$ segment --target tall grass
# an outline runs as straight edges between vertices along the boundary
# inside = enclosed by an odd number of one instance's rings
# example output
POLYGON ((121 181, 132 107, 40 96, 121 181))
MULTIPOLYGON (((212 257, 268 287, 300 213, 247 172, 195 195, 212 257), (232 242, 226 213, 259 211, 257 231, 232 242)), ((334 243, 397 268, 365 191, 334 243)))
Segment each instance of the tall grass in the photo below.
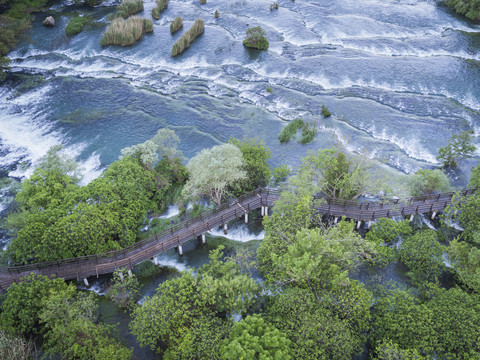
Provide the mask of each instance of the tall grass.
POLYGON ((126 19, 118 18, 114 19, 101 38, 100 43, 103 47, 111 44, 124 46, 128 46, 133 44, 140 39, 141 39, 144 33, 153 31, 153 22, 148 19, 144 19, 137 16, 126 19))
POLYGON ((160 14, 168 7, 168 0, 157 0, 156 3, 157 3, 157 7, 153 9, 152 10, 152 16, 156 19, 158 20, 160 18, 160 14))
POLYGON ((113 16, 117 18, 119 17, 124 18, 124 19, 130 16, 143 10, 144 8, 143 4, 143 0, 124 0, 117 8, 117 13, 113 16))
POLYGON ((170 30, 171 34, 175 33, 177 31, 181 28, 183 27, 183 21, 181 17, 176 17, 172 22, 170 25, 170 30))
POLYGON ((37 358, 37 354, 32 342, 27 342, 21 338, 18 338, 6 335, 3 331, 0 331, 0 359, 19 360, 25 360, 37 358))
POLYGON ((179 40, 173 45, 171 55, 176 56, 180 54, 190 46, 193 41, 204 32, 204 21, 200 19, 197 19, 189 30, 183 34, 179 40))

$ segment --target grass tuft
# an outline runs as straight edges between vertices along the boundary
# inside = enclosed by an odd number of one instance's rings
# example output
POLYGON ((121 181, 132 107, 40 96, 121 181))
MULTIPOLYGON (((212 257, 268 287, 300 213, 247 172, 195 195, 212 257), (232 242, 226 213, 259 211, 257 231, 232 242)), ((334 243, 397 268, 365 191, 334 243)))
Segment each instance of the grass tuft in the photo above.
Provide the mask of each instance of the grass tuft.
POLYGON ((144 33, 153 31, 153 24, 151 20, 140 18, 142 17, 135 16, 127 19, 119 18, 114 19, 101 38, 100 43, 102 46, 111 45, 111 44, 115 45, 128 46, 133 44, 140 39, 141 39, 144 33))
POLYGON ((168 0, 157 0, 156 3, 157 3, 157 7, 152 10, 152 15, 157 21, 160 17, 160 15, 168 6, 168 0))
POLYGON ((172 22, 170 25, 170 30, 171 34, 175 33, 177 31, 181 28, 183 27, 183 21, 181 17, 176 17, 172 22))
POLYGON ((73 36, 79 33, 83 30, 84 25, 86 24, 87 20, 85 17, 76 16, 72 18, 71 18, 68 24, 65 29, 66 35, 69 36, 73 36))
POLYGON ((204 21, 200 19, 197 19, 189 30, 183 34, 179 40, 173 45, 171 55, 176 56, 180 54, 190 46, 193 41, 204 32, 204 21))
POLYGON ((317 132, 316 128, 312 127, 308 124, 304 126, 302 130, 302 136, 300 142, 300 143, 305 144, 310 143, 314 139, 317 132))
POLYGON ((331 113, 325 105, 322 105, 322 109, 321 110, 322 114, 324 117, 328 117, 332 115, 331 113))
POLYGON ((279 139, 281 143, 288 143, 293 136, 297 133, 297 130, 301 129, 304 125, 304 124, 303 120, 299 118, 294 120, 288 124, 285 128, 283 128, 279 136, 279 139))

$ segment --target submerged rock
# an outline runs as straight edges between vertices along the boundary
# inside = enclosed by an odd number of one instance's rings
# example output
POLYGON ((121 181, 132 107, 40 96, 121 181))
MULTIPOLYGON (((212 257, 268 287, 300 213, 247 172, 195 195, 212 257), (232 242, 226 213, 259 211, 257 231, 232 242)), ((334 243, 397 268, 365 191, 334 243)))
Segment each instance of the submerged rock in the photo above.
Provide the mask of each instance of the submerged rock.
POLYGON ((43 22, 43 25, 46 26, 51 27, 55 26, 55 21, 53 17, 52 16, 48 16, 48 18, 47 16, 43 22))

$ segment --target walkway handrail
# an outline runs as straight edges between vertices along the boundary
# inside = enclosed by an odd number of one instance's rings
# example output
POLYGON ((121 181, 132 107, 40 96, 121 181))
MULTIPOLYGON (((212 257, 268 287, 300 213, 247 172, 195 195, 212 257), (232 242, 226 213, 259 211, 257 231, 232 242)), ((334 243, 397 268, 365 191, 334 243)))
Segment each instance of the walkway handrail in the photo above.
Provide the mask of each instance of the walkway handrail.
POLYGON ((280 196, 280 190, 265 188, 259 188, 243 195, 236 199, 223 204, 219 207, 205 211, 198 215, 181 222, 167 229, 153 235, 143 240, 121 249, 98 254, 82 256, 45 262, 34 263, 25 265, 5 266, 0 266, 0 271, 15 272, 21 272, 38 270, 49 267, 77 263, 83 263, 94 260, 97 264, 99 260, 115 258, 116 259, 122 259, 129 253, 135 250, 142 249, 164 237, 166 237, 179 230, 185 228, 198 221, 202 221, 223 210, 228 209, 238 203, 256 195, 275 196, 280 196))

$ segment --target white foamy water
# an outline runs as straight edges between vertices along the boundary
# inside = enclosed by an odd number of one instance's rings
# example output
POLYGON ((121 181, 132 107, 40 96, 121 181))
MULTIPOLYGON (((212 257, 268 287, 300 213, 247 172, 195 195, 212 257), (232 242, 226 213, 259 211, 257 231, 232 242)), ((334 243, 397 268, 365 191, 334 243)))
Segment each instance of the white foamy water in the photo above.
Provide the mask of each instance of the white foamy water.
POLYGON ((242 226, 235 227, 231 229, 228 229, 228 232, 225 236, 223 229, 216 228, 209 231, 209 234, 216 237, 222 237, 226 238, 230 240, 241 242, 248 242, 254 240, 263 240, 266 232, 262 231, 258 234, 252 234, 246 225, 240 225, 242 226))
MULTIPOLYGON (((177 258, 164 254, 160 254, 162 255, 157 256, 159 266, 162 266, 176 269, 180 272, 187 270, 187 266, 183 263, 179 262, 177 258)), ((152 259, 152 263, 154 263, 153 261, 152 259)))
POLYGON ((167 209, 164 214, 161 215, 160 218, 165 219, 166 219, 179 215, 180 212, 178 206, 176 205, 169 205, 167 208, 167 209))

